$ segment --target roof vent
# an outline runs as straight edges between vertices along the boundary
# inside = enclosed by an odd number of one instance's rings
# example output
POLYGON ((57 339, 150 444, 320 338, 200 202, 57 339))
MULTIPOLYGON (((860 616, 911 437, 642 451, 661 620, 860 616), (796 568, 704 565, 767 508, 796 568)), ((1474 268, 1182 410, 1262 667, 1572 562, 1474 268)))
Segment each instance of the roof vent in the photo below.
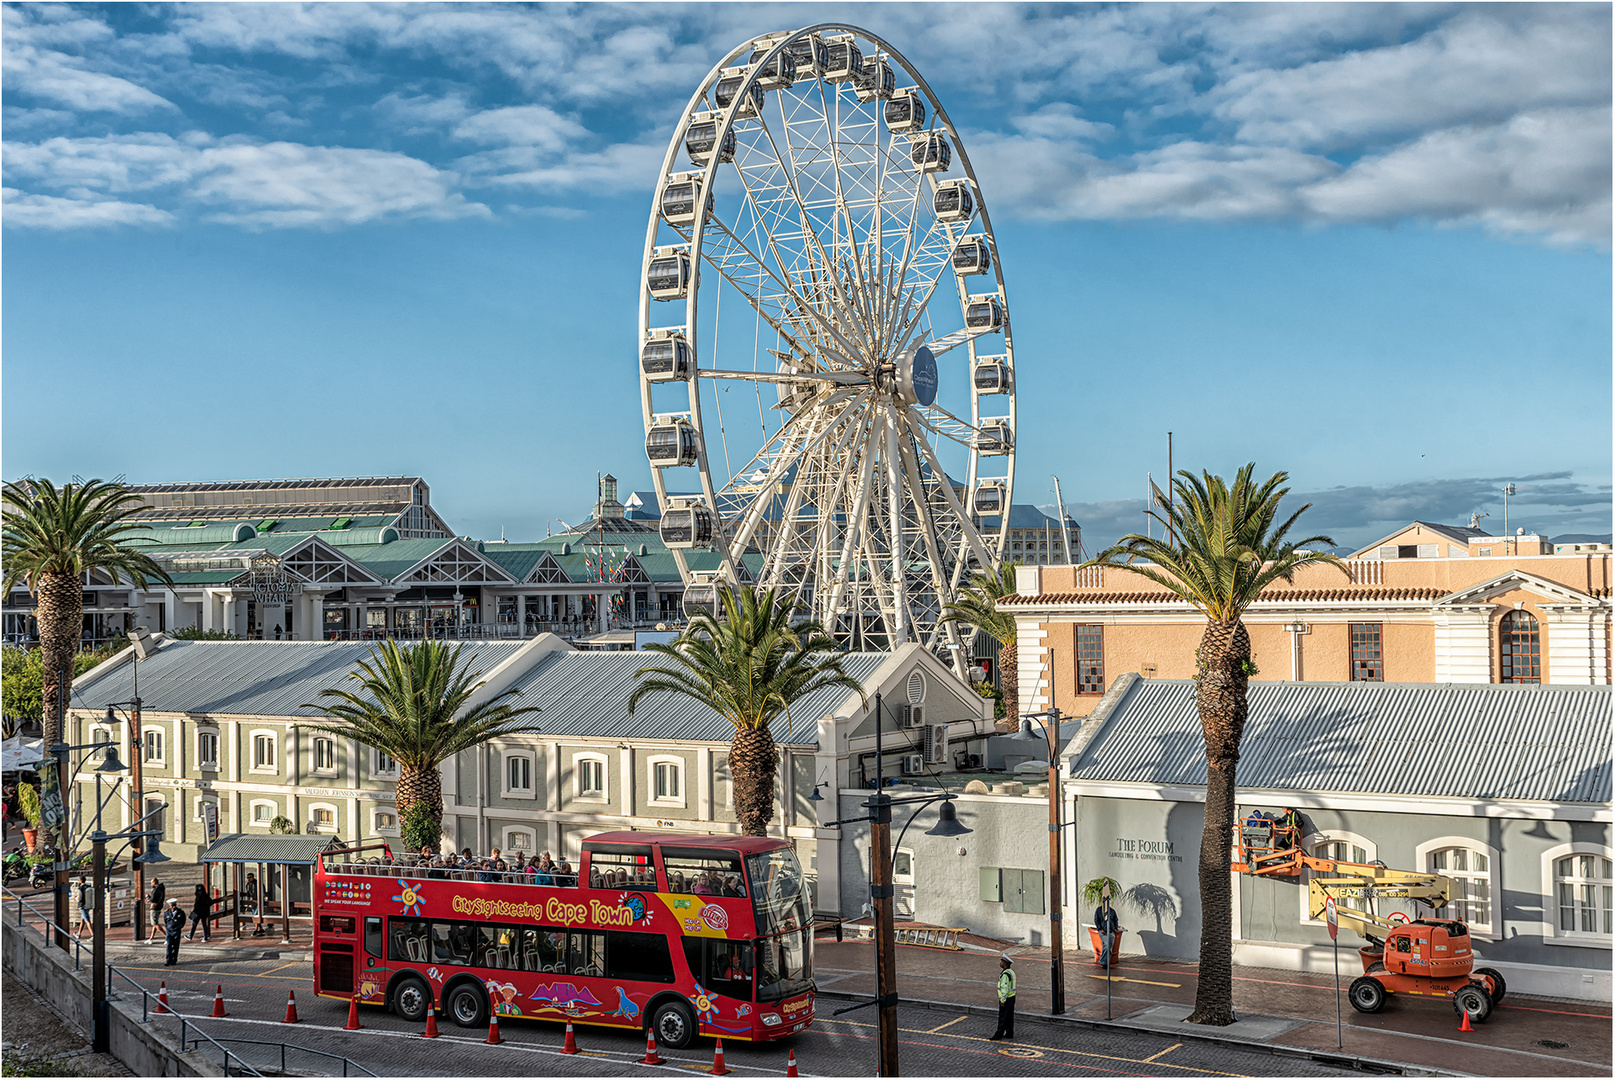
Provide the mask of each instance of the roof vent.
POLYGON ((564 555, 570 555, 572 552, 570 543, 563 543, 559 550, 559 554, 564 555))
POLYGON ((636 553, 637 556, 646 556, 649 554, 648 545, 642 543, 638 547, 636 553))
POLYGON ((923 702, 926 686, 923 674, 916 669, 909 676, 906 686, 906 695, 910 704, 919 704, 923 702))

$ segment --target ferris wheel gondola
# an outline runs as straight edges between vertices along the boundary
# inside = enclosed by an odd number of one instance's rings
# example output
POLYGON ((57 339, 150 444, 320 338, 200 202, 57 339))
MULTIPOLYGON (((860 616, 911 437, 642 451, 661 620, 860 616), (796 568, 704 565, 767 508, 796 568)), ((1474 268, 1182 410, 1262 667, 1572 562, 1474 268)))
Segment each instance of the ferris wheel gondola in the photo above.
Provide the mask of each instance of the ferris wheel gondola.
POLYGON ((919 72, 887 42, 856 26, 824 24, 742 41, 711 69, 678 119, 662 164, 645 240, 638 345, 647 454, 663 514, 662 533, 685 581, 686 610, 711 610, 721 583, 751 582, 790 593, 798 605, 848 644, 884 648, 915 640, 948 655, 962 676, 970 663, 963 641, 943 612, 968 573, 997 564, 1004 549, 1013 490, 1016 416, 1013 343, 1001 261, 981 191, 957 130, 919 72))

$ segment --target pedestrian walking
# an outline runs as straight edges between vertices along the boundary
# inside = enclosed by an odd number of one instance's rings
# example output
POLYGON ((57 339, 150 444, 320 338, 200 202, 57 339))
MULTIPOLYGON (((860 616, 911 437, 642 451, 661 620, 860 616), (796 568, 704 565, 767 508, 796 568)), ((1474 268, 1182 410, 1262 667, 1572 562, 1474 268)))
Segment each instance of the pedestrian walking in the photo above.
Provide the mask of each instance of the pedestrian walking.
POLYGON ((198 884, 195 890, 191 912, 191 924, 187 940, 193 940, 199 923, 205 938, 205 942, 210 940, 210 927, 208 915, 212 902, 204 885, 198 884))
POLYGON ((993 1041, 1014 1038, 1014 1021, 1017 981, 1012 959, 1006 954, 1000 954, 1000 972, 997 984, 997 992, 999 1004, 998 1026, 994 1034, 989 1038, 993 1041))
POLYGON ((1100 941, 1100 965, 1107 970, 1111 965, 1111 951, 1114 934, 1120 929, 1119 922, 1114 909, 1106 899, 1095 911, 1094 924, 1099 933, 1100 941))
POLYGON ((156 940, 163 925, 164 909, 166 894, 166 887, 159 879, 154 877, 147 897, 151 923, 150 940, 156 940))
POLYGON ((163 914, 163 925, 165 933, 166 949, 165 966, 176 966, 181 939, 186 923, 185 913, 181 910, 177 898, 168 898, 167 907, 163 914))
POLYGON ((93 904, 93 888, 85 875, 81 874, 76 885, 75 892, 79 910, 79 923, 74 935, 76 939, 82 936, 83 932, 90 927, 93 904))

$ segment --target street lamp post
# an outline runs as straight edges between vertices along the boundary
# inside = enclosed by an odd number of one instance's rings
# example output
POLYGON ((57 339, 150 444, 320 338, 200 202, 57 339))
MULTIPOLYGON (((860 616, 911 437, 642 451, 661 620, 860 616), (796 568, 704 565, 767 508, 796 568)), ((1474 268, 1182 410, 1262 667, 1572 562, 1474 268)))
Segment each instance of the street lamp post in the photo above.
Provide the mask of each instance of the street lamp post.
MULTIPOLYGON (((146 817, 144 801, 142 771, 144 748, 141 726, 141 700, 136 682, 135 694, 130 701, 109 703, 105 711, 105 722, 110 729, 115 729, 119 723, 117 713, 125 707, 130 731, 129 743, 131 759, 130 821, 143 821, 146 817)), ((146 939, 146 921, 143 861, 139 857, 145 847, 139 836, 132 839, 133 862, 135 877, 134 938, 137 943, 146 939)))
MULTIPOLYGON (((1048 757, 1048 827, 1050 899, 1050 948, 1051 1012, 1058 1015, 1065 1012, 1065 988, 1063 974, 1063 926, 1061 833, 1062 827, 1062 798, 1059 788, 1059 748, 1057 742, 1062 713, 1058 708, 1052 708, 1046 713, 1022 714, 1021 719, 1028 722, 1041 719, 1047 743, 1048 757)), ((1021 737, 1030 738, 1029 733, 1021 737)))
MULTIPOLYGON (((109 840, 128 840, 133 846, 147 836, 154 837, 150 850, 131 860, 138 869, 142 864, 166 862, 169 858, 162 854, 158 842, 162 830, 139 830, 140 820, 128 829, 110 835, 102 831, 98 804, 96 828, 91 836, 94 901, 92 920, 92 1047, 96 1052, 109 1053, 109 1026, 107 1014, 106 913, 106 845, 109 840)), ((138 923, 135 928, 138 940, 140 929, 138 923)))
MULTIPOLYGON (((64 818, 57 826, 53 868, 55 891, 53 899, 53 920, 56 926, 55 945, 65 951, 71 947, 67 929, 70 917, 68 903, 70 859, 77 844, 75 833, 78 822, 64 818)), ((71 745, 64 742, 53 743, 46 751, 54 760, 55 783, 58 799, 65 804, 65 791, 83 768, 84 758, 78 764, 70 769, 69 757, 72 752, 106 749, 104 762, 94 771, 111 773, 122 772, 124 767, 117 757, 115 741, 71 745)), ((96 812, 99 823, 99 804, 96 812)))
POLYGON ((877 1076, 890 1077, 899 1076, 893 875, 892 871, 891 808, 898 805, 916 806, 898 839, 927 804, 942 802, 938 823, 926 834, 940 836, 959 836, 971 831, 960 823, 950 802, 957 797, 950 791, 934 796, 894 799, 884 790, 882 733, 882 694, 875 694, 875 791, 861 806, 871 811, 865 815, 826 823, 826 828, 863 821, 871 824, 870 898, 875 920, 876 995, 874 1000, 836 1010, 832 1016, 874 1005, 877 1010, 877 1076))

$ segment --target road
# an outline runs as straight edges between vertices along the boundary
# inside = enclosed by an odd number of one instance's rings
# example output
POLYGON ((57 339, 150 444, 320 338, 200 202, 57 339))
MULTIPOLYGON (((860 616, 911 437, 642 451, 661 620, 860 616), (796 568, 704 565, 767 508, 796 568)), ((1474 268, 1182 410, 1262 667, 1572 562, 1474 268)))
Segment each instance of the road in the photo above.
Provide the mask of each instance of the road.
MULTIPOLYGON (((152 991, 166 980, 171 1007, 216 1039, 280 1042, 348 1057, 378 1075, 591 1076, 704 1071, 712 1064, 712 1043, 704 1039, 685 1051, 660 1051, 667 1064, 650 1067, 634 1063, 644 1055, 643 1040, 632 1033, 595 1028, 577 1028, 580 1055, 561 1055, 564 1029, 553 1023, 507 1019, 501 1023, 502 1045, 487 1046, 485 1030, 469 1031, 444 1021, 438 1040, 421 1039, 420 1028, 376 1007, 360 1009, 361 1032, 344 1031, 346 1004, 311 996, 309 962, 183 960, 179 967, 166 968, 149 953, 115 958, 119 970, 152 991), (223 986, 228 1018, 209 1019, 215 986, 223 986), (283 1024, 288 989, 296 992, 300 1023, 283 1024)), ((1018 1024, 1015 1042, 988 1042, 992 1021, 984 1016, 905 1007, 899 1010, 901 1068, 909 1076, 1001 1075, 1006 1076, 1338 1076, 1352 1073, 1300 1059, 1178 1041, 1166 1036, 1096 1032, 1029 1018, 1018 1024)), ((802 1076, 856 1076, 873 1074, 875 1047, 872 1019, 865 1011, 834 1020, 824 1014, 811 1029, 782 1044, 725 1043, 726 1065, 738 1075, 783 1076, 788 1048, 794 1049, 802 1076)), ((294 1051, 286 1060, 288 1070, 307 1074, 340 1071, 340 1063, 294 1051)), ((279 1049, 231 1043, 251 1063, 279 1068, 279 1049)), ((177 1020, 154 1017, 152 1022, 177 1031, 177 1020)), ((825 1014, 837 1004, 826 998, 820 1003, 825 1014)), ((125 1002, 133 994, 122 983, 125 1002)))

